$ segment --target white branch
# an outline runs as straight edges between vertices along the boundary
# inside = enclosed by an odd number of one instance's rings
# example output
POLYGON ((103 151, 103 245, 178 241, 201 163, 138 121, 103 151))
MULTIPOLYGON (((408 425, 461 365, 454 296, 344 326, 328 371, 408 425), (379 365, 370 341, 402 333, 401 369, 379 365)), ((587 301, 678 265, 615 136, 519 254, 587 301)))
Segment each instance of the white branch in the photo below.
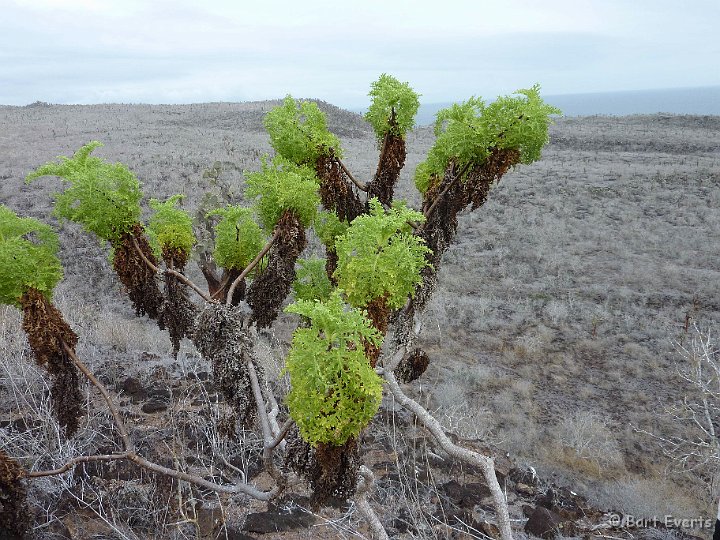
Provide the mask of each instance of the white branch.
POLYGON ((445 433, 439 422, 425 409, 418 403, 407 396, 400 387, 392 371, 379 368, 378 372, 385 379, 390 390, 400 405, 412 411, 418 419, 430 432, 445 452, 454 457, 480 468, 491 491, 501 534, 503 540, 512 540, 512 536, 507 501, 495 474, 494 462, 492 458, 454 444, 445 433))

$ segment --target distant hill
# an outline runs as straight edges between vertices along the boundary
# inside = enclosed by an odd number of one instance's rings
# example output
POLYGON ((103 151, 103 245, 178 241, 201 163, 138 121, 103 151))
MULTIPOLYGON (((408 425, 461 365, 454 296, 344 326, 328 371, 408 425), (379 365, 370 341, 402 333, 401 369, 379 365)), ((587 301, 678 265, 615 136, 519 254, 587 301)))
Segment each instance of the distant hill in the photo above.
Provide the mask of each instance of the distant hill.
MULTIPOLYGON (((612 92, 556 95, 543 96, 547 102, 561 109, 565 116, 580 116, 605 115, 622 116, 636 114, 653 114, 658 113, 708 115, 720 115, 720 85, 711 87, 612 92)), ((449 106, 451 102, 421 104, 417 117, 417 124, 422 126, 432 124, 438 111, 449 106)))

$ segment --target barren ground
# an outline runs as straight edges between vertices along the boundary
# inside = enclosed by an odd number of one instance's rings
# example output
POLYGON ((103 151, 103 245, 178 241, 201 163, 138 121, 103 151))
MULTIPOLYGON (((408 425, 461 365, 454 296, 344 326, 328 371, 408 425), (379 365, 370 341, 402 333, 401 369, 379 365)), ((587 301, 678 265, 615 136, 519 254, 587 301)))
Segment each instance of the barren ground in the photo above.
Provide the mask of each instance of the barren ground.
MULTIPOLYGON (((659 447, 643 430, 665 436, 689 431, 665 412, 689 391, 675 372, 680 358, 675 345, 687 341, 686 324, 718 330, 720 316, 720 117, 652 116, 570 118, 557 120, 541 161, 510 172, 492 192, 487 205, 461 219, 459 241, 444 258, 439 288, 425 316, 421 342, 432 358, 431 367, 412 390, 452 431, 465 438, 483 438, 508 451, 518 462, 535 466, 542 475, 583 494, 600 507, 618 509, 638 515, 710 516, 709 496, 691 474, 676 472, 659 447)), ((118 105, 0 107, 0 201, 20 214, 56 223, 48 214, 57 180, 46 178, 27 186, 22 182, 27 172, 58 155, 68 155, 92 139, 106 144, 95 154, 127 164, 138 176, 149 199, 185 192, 187 208, 195 209, 213 174, 230 187, 240 201, 244 170, 258 169, 260 156, 271 151, 261 117, 273 104, 263 103, 168 106, 118 105)), ((71 223, 59 225, 66 277, 57 294, 57 302, 82 339, 78 351, 110 379, 131 373, 152 380, 141 359, 146 355, 162 360, 169 358, 170 342, 149 320, 135 320, 112 274, 105 249, 71 223)), ((371 129, 356 115, 325 105, 331 129, 342 138, 347 166, 362 180, 371 178, 378 154, 371 129)), ((411 175, 434 139, 430 128, 420 128, 408 137, 408 159, 397 195, 419 204, 411 175)), ((27 361, 16 312, 0 308, 0 343, 5 366, 27 361)), ((295 322, 286 316, 268 343, 268 366, 279 371, 283 346, 295 322)), ((198 357, 191 344, 185 343, 174 373, 188 373, 198 357)), ((7 368, 0 376, 0 403, 10 403, 13 397, 7 368)), ((8 410, 0 412, 7 428, 8 410)), ((190 275, 201 281, 197 268, 190 275)))

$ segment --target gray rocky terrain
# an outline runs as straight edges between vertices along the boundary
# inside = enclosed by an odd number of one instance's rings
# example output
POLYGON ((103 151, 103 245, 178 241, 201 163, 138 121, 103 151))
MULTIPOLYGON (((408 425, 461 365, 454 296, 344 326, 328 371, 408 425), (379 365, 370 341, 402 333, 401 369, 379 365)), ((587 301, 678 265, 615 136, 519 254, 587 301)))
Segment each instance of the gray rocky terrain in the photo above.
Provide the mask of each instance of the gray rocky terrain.
MULTIPOLYGON (((431 357, 431 367, 410 391, 457 437, 509 455, 498 467, 511 492, 512 514, 520 528, 538 508, 583 507, 572 521, 591 514, 600 520, 610 508, 633 516, 713 516, 705 473, 680 470, 653 436, 693 436, 692 424, 675 419, 668 411, 694 391, 677 373, 684 359, 677 349, 692 338, 695 324, 701 331, 720 329, 720 116, 651 116, 560 118, 550 130, 551 140, 540 161, 507 174, 482 208, 461 218, 458 241, 444 257, 438 289, 423 318, 422 345, 431 357), (556 502, 538 503, 556 485, 556 502), (531 465, 542 481, 523 476, 531 465), (557 486, 568 487, 583 498, 558 490, 557 486)), ((261 156, 272 151, 261 118, 276 102, 182 105, 0 106, 0 202, 20 214, 58 225, 66 274, 55 299, 81 338, 78 349, 109 385, 126 396, 124 405, 153 452, 162 453, 163 430, 181 428, 186 446, 200 455, 213 445, 190 412, 212 414, 213 387, 203 384, 208 372, 189 342, 174 363, 168 339, 151 321, 134 318, 108 263, 107 249, 75 226, 50 218, 51 194, 60 181, 48 177, 25 186, 24 175, 58 155, 69 155, 92 139, 105 143, 95 154, 126 164, 140 178, 147 199, 185 193, 185 206, 193 211, 213 184, 227 185, 235 201, 242 201, 243 171, 259 169, 261 156)), ((476 471, 459 470, 428 447, 423 433, 396 435, 395 426, 413 422, 386 403, 377 420, 379 435, 366 441, 366 461, 377 472, 384 523, 397 538, 479 537, 493 532, 482 524, 488 505, 476 471)), ((42 394, 42 385, 28 360, 16 309, 0 307, 0 342, 3 358, 0 373, 0 447, 22 450, 19 434, 43 430, 20 410, 33 401, 17 381, 18 377, 42 394)), ((79 526, 51 495, 64 489, 82 501, 89 516, 108 482, 126 482, 127 500, 112 501, 132 517, 137 473, 112 470, 83 480, 84 497, 95 488, 96 498, 81 499, 73 482, 41 484, 37 512, 45 512, 57 535, 89 539, 91 532, 71 532, 79 526)), ((359 116, 323 103, 330 129, 342 139, 346 163, 356 177, 368 181, 376 168, 378 151, 371 128, 359 116)), ((298 511, 297 538, 348 538, 367 533, 357 518, 341 510, 333 517, 298 511)), ((431 128, 419 128, 408 136, 408 157, 397 194, 417 207, 420 199, 412 183, 413 172, 434 140, 431 128)), ((267 370, 279 374, 285 344, 295 321, 287 315, 267 342, 267 370)), ((234 451, 249 474, 257 447, 250 434, 234 451)), ((268 533, 247 527, 247 515, 228 510, 227 523, 246 523, 244 535, 268 533)), ((118 520, 126 537, 135 525, 120 512, 118 520)), ((197 538, 211 538, 215 529, 196 526, 197 538)), ((91 513, 101 533, 121 538, 99 520, 91 513)), ((568 537, 588 532, 576 528, 562 532, 568 537)), ((102 440, 91 440, 86 447, 101 448, 102 440)), ((203 280, 197 268, 189 269, 192 278, 203 280)))

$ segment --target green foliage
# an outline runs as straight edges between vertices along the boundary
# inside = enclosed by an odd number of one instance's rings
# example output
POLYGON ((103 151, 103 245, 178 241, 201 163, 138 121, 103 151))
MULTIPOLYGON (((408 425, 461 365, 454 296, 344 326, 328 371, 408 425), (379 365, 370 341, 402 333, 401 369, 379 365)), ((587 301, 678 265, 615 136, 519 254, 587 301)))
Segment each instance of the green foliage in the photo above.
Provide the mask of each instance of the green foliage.
POLYGON ((289 306, 285 311, 301 315, 309 320, 309 327, 298 328, 294 333, 291 348, 287 358, 286 369, 290 376, 292 388, 286 398, 291 416, 297 424, 302 437, 310 444, 327 443, 338 446, 343 444, 351 437, 356 437, 375 415, 380 405, 382 394, 381 378, 375 373, 364 353, 364 343, 368 342, 380 347, 383 338, 361 312, 355 309, 347 309, 336 290, 326 302, 300 300, 289 306))
POLYGON ((322 243, 329 249, 334 249, 335 245, 335 241, 337 237, 343 235, 347 230, 349 225, 346 221, 340 220, 335 212, 323 211, 319 211, 316 219, 314 225, 315 232, 322 243))
POLYGON ((428 264, 425 256, 429 251, 420 238, 412 234, 408 221, 422 223, 425 219, 423 215, 400 204, 395 205, 387 213, 376 199, 370 199, 370 214, 357 217, 343 236, 337 238, 335 246, 338 257, 338 266, 334 275, 340 288, 344 290, 351 305, 358 307, 366 306, 370 301, 386 296, 388 308, 399 308, 404 304, 407 298, 421 281, 420 271, 428 264))
POLYGON ((63 275, 62 267, 57 255, 59 245, 57 236, 51 227, 31 218, 21 218, 5 206, 0 204, 0 303, 19 307, 19 300, 28 289, 33 288, 41 292, 50 300, 54 288, 63 275))
POLYGON ((240 206, 229 205, 224 208, 213 210, 208 216, 217 215, 222 217, 215 228, 215 250, 213 255, 218 264, 224 268, 242 270, 251 262, 264 246, 265 242, 264 236, 260 227, 253 218, 253 213, 251 209, 240 206))
POLYGON ((560 110, 543 102, 539 94, 539 86, 535 85, 530 89, 517 91, 515 96, 501 97, 489 105, 474 97, 461 104, 456 104, 437 113, 435 129, 437 138, 425 161, 418 166, 415 175, 416 186, 423 193, 441 179, 449 163, 453 160, 460 170, 467 164, 481 165, 493 149, 517 149, 520 153, 520 162, 528 164, 540 158, 541 149, 548 142, 548 127, 551 122, 550 115, 561 114, 560 110))
POLYGON ((62 192, 55 195, 55 207, 54 212, 59 218, 71 220, 81 224, 86 230, 94 233, 102 239, 115 243, 123 233, 129 232, 134 225, 139 222, 141 213, 140 202, 142 195, 139 182, 132 172, 124 165, 120 163, 111 164, 89 154, 96 148, 102 146, 100 142, 92 141, 79 149, 71 159, 60 155, 58 163, 50 162, 38 168, 27 176, 26 181, 29 182, 43 176, 57 176, 71 185, 62 192))
POLYGON ((319 156, 327 154, 331 147, 336 157, 343 157, 339 139, 328 130, 325 115, 314 102, 304 101, 296 101, 289 95, 284 99, 283 104, 273 109, 265 115, 264 124, 269 134, 272 146, 278 154, 298 165, 307 165, 314 166, 319 156))
POLYGON ((332 291, 333 287, 327 275, 325 268, 326 260, 314 256, 309 259, 298 259, 299 267, 296 272, 296 279, 293 285, 296 300, 317 300, 324 301, 328 300, 332 291))
POLYGON ((192 226, 192 218, 187 212, 176 207, 176 203, 182 199, 185 195, 177 194, 162 202, 156 199, 150 199, 150 207, 156 211, 150 219, 148 230, 148 236, 153 247, 158 246, 162 249, 176 249, 189 254, 195 243, 195 237, 192 226))
POLYGON ((369 95, 372 99, 372 102, 364 118, 371 124, 379 141, 382 141, 386 133, 393 130, 395 135, 405 138, 406 133, 414 127, 414 119, 419 107, 419 95, 412 90, 408 83, 402 83, 393 77, 383 73, 376 82, 372 83, 369 95), (390 122, 393 110, 395 114, 395 127, 390 122))
POLYGON ((286 210, 292 210, 298 218, 304 227, 308 227, 314 219, 321 201, 318 193, 319 181, 313 170, 306 166, 300 166, 277 155, 270 163, 264 158, 261 171, 247 174, 247 188, 245 194, 247 198, 256 198, 255 205, 263 226, 271 231, 286 210))

